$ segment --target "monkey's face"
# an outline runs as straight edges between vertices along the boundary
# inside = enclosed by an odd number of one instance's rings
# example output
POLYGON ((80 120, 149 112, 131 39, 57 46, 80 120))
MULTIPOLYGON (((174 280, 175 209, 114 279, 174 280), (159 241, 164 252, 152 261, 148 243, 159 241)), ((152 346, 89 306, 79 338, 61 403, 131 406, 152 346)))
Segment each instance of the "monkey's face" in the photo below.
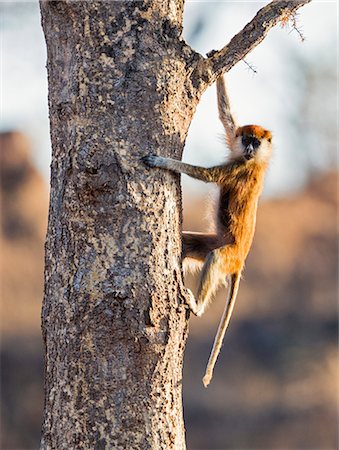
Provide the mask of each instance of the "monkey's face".
POLYGON ((249 161, 254 160, 257 162, 265 162, 269 160, 271 154, 272 146, 271 144, 272 136, 270 132, 259 126, 253 125, 248 125, 237 128, 236 135, 234 153, 235 157, 242 157, 249 161))

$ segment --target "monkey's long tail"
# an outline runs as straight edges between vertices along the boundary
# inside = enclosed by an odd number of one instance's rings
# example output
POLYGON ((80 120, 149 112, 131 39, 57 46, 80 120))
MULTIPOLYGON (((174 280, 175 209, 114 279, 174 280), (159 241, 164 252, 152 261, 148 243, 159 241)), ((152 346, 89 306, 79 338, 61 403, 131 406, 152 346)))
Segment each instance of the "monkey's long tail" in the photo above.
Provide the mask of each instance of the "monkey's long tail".
POLYGON ((213 370, 223 342, 224 336, 230 320, 233 310, 235 303, 241 277, 241 273, 237 273, 232 275, 228 292, 226 304, 217 332, 207 366, 205 374, 203 378, 203 383, 206 388, 209 384, 213 375, 213 370))

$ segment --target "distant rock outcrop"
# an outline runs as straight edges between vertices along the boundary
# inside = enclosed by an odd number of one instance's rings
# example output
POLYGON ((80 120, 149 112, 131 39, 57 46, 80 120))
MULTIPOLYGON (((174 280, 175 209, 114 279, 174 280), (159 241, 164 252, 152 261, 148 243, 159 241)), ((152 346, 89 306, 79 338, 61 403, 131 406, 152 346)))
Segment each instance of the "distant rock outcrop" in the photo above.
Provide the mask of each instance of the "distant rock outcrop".
POLYGON ((48 200, 48 191, 45 181, 33 164, 30 144, 26 136, 19 132, 13 131, 0 133, 0 155, 1 223, 0 236, 1 254, 2 332, 3 337, 12 335, 36 333, 40 327, 40 311, 43 292, 43 249, 47 222, 48 200))

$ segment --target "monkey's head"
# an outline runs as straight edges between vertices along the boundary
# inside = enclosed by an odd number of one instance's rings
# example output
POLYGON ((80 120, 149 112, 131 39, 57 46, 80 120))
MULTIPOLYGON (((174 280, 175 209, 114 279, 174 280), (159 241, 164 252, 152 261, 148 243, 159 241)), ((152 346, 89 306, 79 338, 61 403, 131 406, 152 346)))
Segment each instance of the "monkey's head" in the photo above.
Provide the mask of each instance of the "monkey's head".
POLYGON ((235 143, 233 152, 235 157, 244 157, 247 161, 253 160, 257 162, 268 162, 272 149, 272 143, 271 145, 272 137, 271 132, 257 125, 248 125, 240 127, 236 130, 235 143))

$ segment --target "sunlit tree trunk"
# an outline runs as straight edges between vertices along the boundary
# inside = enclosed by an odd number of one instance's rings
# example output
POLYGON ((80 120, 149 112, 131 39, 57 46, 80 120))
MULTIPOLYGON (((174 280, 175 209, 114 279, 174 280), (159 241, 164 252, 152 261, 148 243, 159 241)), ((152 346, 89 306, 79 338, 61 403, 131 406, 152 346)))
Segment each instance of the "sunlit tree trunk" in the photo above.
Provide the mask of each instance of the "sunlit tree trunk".
POLYGON ((142 156, 152 152, 180 158, 195 104, 188 97, 186 64, 178 36, 181 30, 182 2, 171 1, 149 2, 43 2, 41 6, 48 53, 49 99, 53 153, 51 172, 51 199, 46 254, 45 294, 43 310, 43 330, 46 348, 46 399, 42 448, 124 448, 180 449, 185 447, 182 408, 182 364, 187 328, 187 312, 184 302, 180 257, 180 191, 178 178, 168 173, 147 170, 140 160, 142 156))

